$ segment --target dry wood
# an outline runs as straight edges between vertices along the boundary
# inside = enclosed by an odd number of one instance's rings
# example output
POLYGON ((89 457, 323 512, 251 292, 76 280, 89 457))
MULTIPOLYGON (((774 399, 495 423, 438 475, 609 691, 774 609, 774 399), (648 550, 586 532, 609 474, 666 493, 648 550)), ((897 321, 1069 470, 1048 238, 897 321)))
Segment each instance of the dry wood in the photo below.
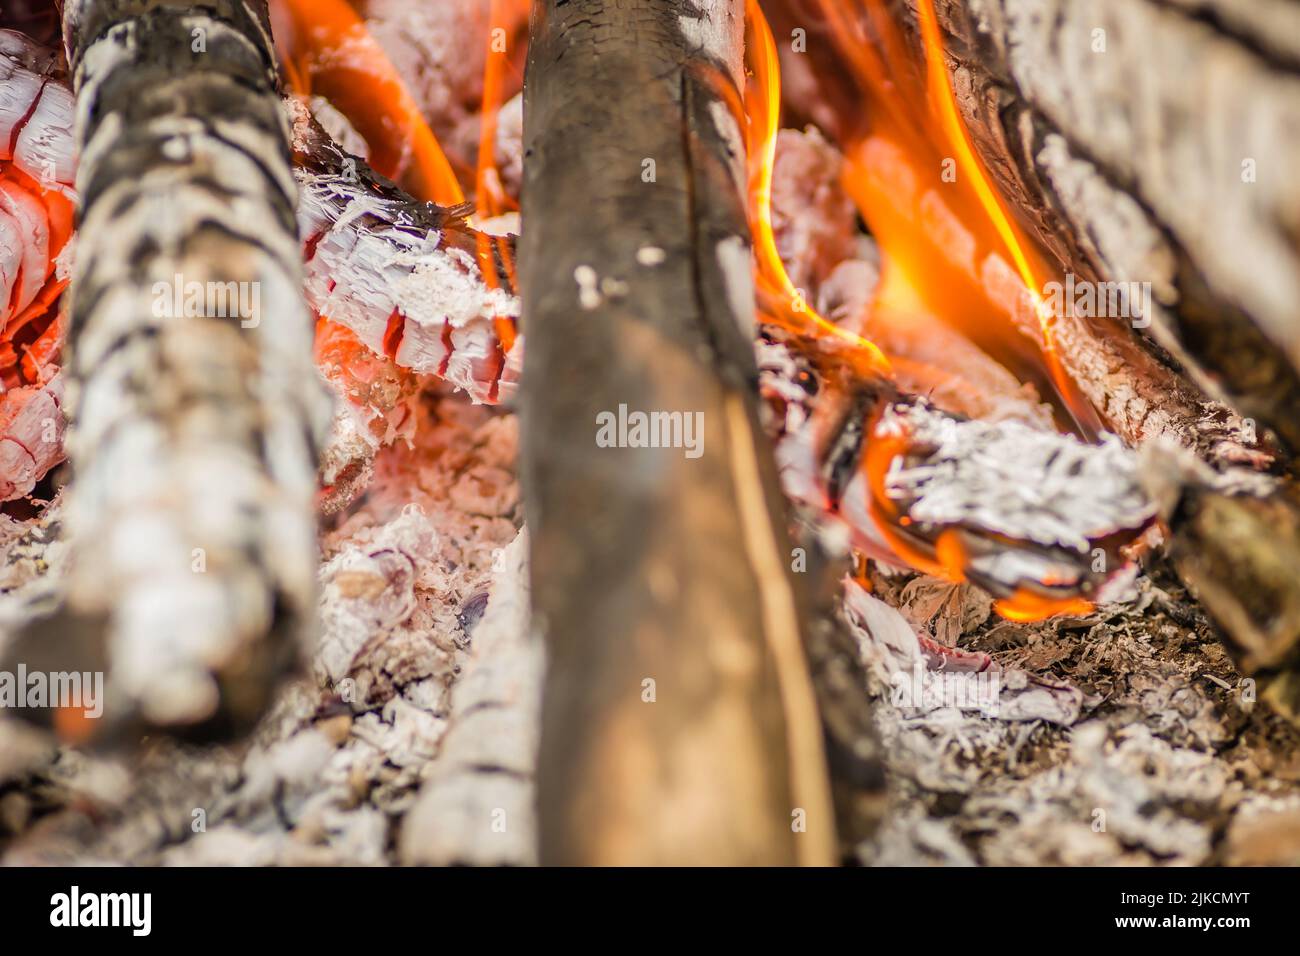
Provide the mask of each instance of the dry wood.
POLYGON ((638 0, 613 6, 593 0, 548 0, 535 6, 525 92, 525 156, 520 273, 529 356, 523 379, 523 474, 529 523, 533 610, 548 646, 538 787, 541 862, 661 863, 832 862, 834 833, 819 722, 801 644, 800 603, 790 576, 783 509, 752 397, 753 304, 742 192, 742 146, 734 105, 741 85, 742 3, 725 0, 697 4, 638 0), (620 408, 702 416, 702 455, 691 460, 680 448, 598 447, 599 415, 620 408))
POLYGON ((77 470, 67 518, 74 549, 64 608, 29 632, 14 651, 32 667, 109 671, 106 714, 101 724, 72 730, 97 735, 142 724, 194 734, 238 732, 260 715, 281 674, 292 664, 314 610, 316 557, 313 503, 316 449, 329 408, 311 360, 311 322, 302 300, 301 263, 293 216, 295 190, 263 3, 222 0, 201 8, 130 0, 79 0, 65 6, 65 29, 77 93, 78 189, 84 201, 71 311, 69 404, 73 424, 68 446, 77 470))

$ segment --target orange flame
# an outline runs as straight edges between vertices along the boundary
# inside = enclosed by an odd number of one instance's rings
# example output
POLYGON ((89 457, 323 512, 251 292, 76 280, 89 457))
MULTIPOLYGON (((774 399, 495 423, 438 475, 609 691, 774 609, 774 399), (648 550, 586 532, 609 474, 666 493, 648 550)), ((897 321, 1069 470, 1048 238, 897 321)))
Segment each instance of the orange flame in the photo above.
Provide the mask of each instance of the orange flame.
POLYGON ((1028 243, 1012 220, 1004 203, 992 184, 988 174, 976 153, 968 131, 961 117, 951 79, 945 67, 942 36, 932 0, 922 0, 917 5, 927 69, 927 90, 932 108, 938 115, 947 144, 955 151, 959 166, 970 182, 987 217, 999 236, 1032 300, 1043 338, 1044 351, 1056 387, 1063 397, 1074 393, 1074 387, 1062 368, 1053 333, 1055 318, 1041 292, 1048 280, 1031 263, 1028 243))
MULTIPOLYGON (((1043 341, 1038 366, 1084 432, 1096 425, 1096 417, 1062 368, 1056 349, 1053 318, 1041 293, 1047 274, 1039 254, 1019 229, 975 151, 944 65, 942 37, 932 0, 918 2, 925 64, 918 73, 900 32, 880 0, 817 0, 841 57, 865 101, 860 117, 846 116, 844 185, 885 254, 879 287, 873 299, 871 323, 906 322, 923 310, 958 327, 981 345, 998 346, 1005 358, 1034 370, 1018 332, 1007 319, 1017 304, 1002 301, 1004 290, 992 290, 982 268, 993 255, 1005 256, 1002 269, 1032 304, 1043 341)), ((782 305, 802 303, 780 260, 771 223, 770 204, 780 94, 777 53, 772 33, 756 0, 747 0, 748 47, 755 96, 749 97, 750 204, 760 289, 782 305)), ((954 582, 964 581, 969 560, 959 529, 944 529, 931 546, 906 530, 907 520, 885 493, 885 477, 893 460, 907 449, 906 436, 874 435, 862 461, 871 497, 869 510, 879 531, 900 558, 923 572, 954 582)), ((994 605, 1003 617, 1026 622, 1059 613, 1085 613, 1093 606, 1081 597, 1053 598, 1023 587, 994 605)), ((872 370, 887 373, 889 361, 873 343, 830 323, 809 309, 810 323, 793 322, 787 308, 779 318, 788 328, 851 338, 873 357, 872 370)))
POLYGON ((421 115, 420 109, 379 43, 371 35, 362 20, 345 0, 273 0, 276 44, 291 88, 303 95, 317 93, 328 99, 345 116, 370 147, 370 164, 381 174, 400 182, 413 196, 448 206, 464 202, 464 193, 439 142, 421 115))
MULTIPOLYGON (((504 191, 495 161, 497 121, 502 101, 503 74, 508 61, 502 13, 509 0, 491 0, 485 57, 475 189, 477 216, 492 217, 517 206, 504 191)), ((480 230, 477 239, 477 249, 482 273, 489 288, 495 289, 500 285, 493 256, 494 247, 513 286, 515 282, 514 264, 509 244, 504 238, 490 236, 480 230)), ((505 352, 511 351, 516 334, 514 318, 498 315, 494 320, 494 328, 505 352)))
POLYGON ((772 32, 757 0, 747 0, 747 47, 754 78, 752 95, 745 97, 748 117, 747 146, 749 161, 749 206, 757 263, 757 282, 770 299, 778 304, 780 315, 771 317, 787 328, 797 331, 809 331, 810 327, 849 343, 861 357, 865 371, 886 376, 892 375, 889 360, 873 342, 824 318, 805 301, 805 296, 793 286, 778 252, 771 220, 771 192, 780 105, 779 61, 772 32))

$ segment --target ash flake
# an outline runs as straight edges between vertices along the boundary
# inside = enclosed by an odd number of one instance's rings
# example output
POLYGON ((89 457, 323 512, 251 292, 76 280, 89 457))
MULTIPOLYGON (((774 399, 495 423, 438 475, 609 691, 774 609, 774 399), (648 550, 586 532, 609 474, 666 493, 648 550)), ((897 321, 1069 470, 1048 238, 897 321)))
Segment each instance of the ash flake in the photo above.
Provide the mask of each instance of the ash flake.
POLYGON ((1155 507, 1139 483, 1138 458, 1113 435, 1103 435, 1100 444, 1090 445, 1066 435, 1040 431, 1012 421, 992 423, 952 419, 921 402, 889 406, 876 429, 876 435, 909 435, 911 446, 935 449, 921 461, 910 466, 896 458, 886 478, 886 492, 891 498, 908 501, 908 513, 915 521, 942 526, 959 524, 1049 546, 1062 546, 1084 554, 1092 547, 1091 542, 1116 531, 1140 527, 1155 514, 1155 507))

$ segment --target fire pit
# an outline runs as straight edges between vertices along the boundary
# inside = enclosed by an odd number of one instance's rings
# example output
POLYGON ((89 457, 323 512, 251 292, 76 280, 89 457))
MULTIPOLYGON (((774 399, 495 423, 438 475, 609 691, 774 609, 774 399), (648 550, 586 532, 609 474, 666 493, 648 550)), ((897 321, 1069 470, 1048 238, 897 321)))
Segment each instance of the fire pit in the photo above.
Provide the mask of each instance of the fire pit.
POLYGON ((1238 4, 1106 0, 1088 7, 1003 0, 436 0, 228 0, 202 6, 73 0, 26 4, 0 25, 0 288, 7 303, 0 345, 0 854, 18 862, 767 864, 904 863, 1070 864, 1299 862, 1300 502, 1293 469, 1300 411, 1300 198, 1284 168, 1297 146, 1300 47, 1238 4))

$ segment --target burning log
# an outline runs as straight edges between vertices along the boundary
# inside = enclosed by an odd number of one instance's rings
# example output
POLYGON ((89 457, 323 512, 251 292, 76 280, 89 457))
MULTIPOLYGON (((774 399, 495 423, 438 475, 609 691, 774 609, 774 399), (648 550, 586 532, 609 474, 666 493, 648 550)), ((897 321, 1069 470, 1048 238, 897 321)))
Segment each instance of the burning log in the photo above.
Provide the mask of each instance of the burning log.
POLYGON ((109 670, 105 720, 59 727, 76 738, 144 725, 195 735, 241 731, 259 716, 313 614, 316 571, 314 509, 316 446, 325 422, 324 395, 311 362, 311 324, 302 302, 300 253, 294 227, 294 185, 263 3, 226 0, 203 7, 158 6, 138 0, 78 0, 65 5, 64 24, 77 93, 79 162, 76 182, 84 204, 72 293, 69 378, 70 452, 77 466, 67 519, 73 548, 65 607, 21 636, 12 652, 31 668, 109 670))
MULTIPOLYGON (((1275 431, 1293 453, 1300 445, 1300 333, 1295 324, 1295 303, 1300 297, 1300 252, 1294 240, 1295 183, 1276 164, 1300 148, 1295 132, 1300 96, 1294 56, 1248 37, 1267 19, 1261 15, 1243 32, 1152 0, 1108 0, 1083 7, 1059 0, 1044 5, 1008 0, 935 3, 944 59, 961 115, 982 160, 1005 196, 1022 212, 1035 239, 1079 282, 1148 283, 1154 302, 1144 324, 1214 394, 1225 393, 1235 408, 1275 431), (1150 108, 1132 109, 1133 89, 1144 89, 1150 108), (1178 64, 1202 64, 1192 82, 1178 64)), ((1135 356, 1124 322, 1101 319, 1079 333, 1106 350, 1135 356)), ((914 51, 925 45, 919 16, 932 0, 912 0, 894 5, 909 26, 914 51)), ((1150 378, 1162 390, 1146 397, 1151 408, 1171 407, 1168 373, 1150 378)), ((1150 358, 1127 372, 1139 385, 1153 370, 1150 358)), ((1080 381, 1113 364, 1077 372, 1080 381)), ((1285 28, 1266 31, 1279 41, 1285 28)), ((1277 19, 1291 14, 1278 4, 1277 19)))
MULTIPOLYGON (((1134 327, 1151 323, 1165 292, 1158 281, 1149 310, 1132 318, 1094 316, 1066 307, 1048 321, 1041 314, 1052 277, 1074 277, 1079 288, 1104 288, 1105 280, 1126 278, 1095 267, 1072 236, 1059 235, 1061 218, 1049 202, 1031 202, 1013 174, 1034 151, 1015 152, 1013 136, 1001 134, 1000 87, 984 98, 972 95, 963 57, 980 55, 981 46, 943 34, 949 72, 923 74, 932 43, 922 43, 917 11, 933 13, 929 4, 819 0, 810 8, 773 4, 778 33, 798 28, 807 33, 808 56, 786 54, 782 62, 797 83, 798 99, 789 103, 796 113, 824 121, 849 156, 851 189, 872 229, 886 231, 891 250, 917 263, 938 261, 954 267, 940 311, 991 310, 987 319, 974 321, 972 331, 987 332, 989 324, 1022 332, 1019 344, 998 334, 997 349, 1023 352, 1026 342, 1042 349, 1059 388, 1067 378, 1079 401, 1097 410, 1093 421, 1135 445, 1166 438, 1183 444, 1219 468, 1232 466, 1267 467, 1275 456, 1261 431, 1183 376, 1166 354, 1134 327), (987 174, 972 167, 981 161, 991 171, 994 185, 1028 221, 1028 236, 1021 235, 1018 221, 1002 221, 997 231, 971 231, 972 219, 1003 216, 997 201, 973 185, 987 174), (941 122, 941 101, 952 84, 960 112, 941 122), (968 153, 967 129, 980 159, 968 153)), ((939 3, 940 20, 959 19, 969 27, 961 4, 939 3)), ((1131 220, 1117 215, 1107 235, 1126 235, 1131 220)), ((1160 253, 1136 240, 1133 248, 1147 250, 1151 263, 1161 263, 1160 253)))
POLYGON ((840 372, 832 352, 818 368, 774 342, 762 350, 761 385, 775 414, 770 415, 785 492, 818 519, 842 522, 855 549, 894 564, 915 567, 950 581, 971 581, 992 594, 1004 616, 1030 620, 1054 612, 1087 610, 1090 602, 1118 599, 1133 579, 1142 536, 1157 517, 1157 504, 1145 489, 1138 458, 1113 437, 1097 446, 1015 419, 984 421, 950 414, 883 381, 863 382, 840 372))
MULTIPOLYGON (((1257 193, 1204 192, 1198 183, 1163 175, 1171 148, 1198 161, 1178 164, 1184 174, 1201 177, 1219 155, 1207 132, 1216 127, 1176 70, 1160 72, 1153 90, 1163 109, 1136 113, 1127 108, 1131 88, 1151 71, 1146 54, 1130 53, 1132 37, 1156 36, 1159 55, 1238 64, 1235 81, 1280 94, 1255 97, 1252 105, 1275 119, 1253 125, 1240 183, 1252 189, 1255 162, 1286 154, 1283 89, 1295 88, 1288 70, 1266 74, 1259 63, 1277 54, 1241 46, 1239 38, 1150 2, 1073 10, 1048 18, 1011 0, 854 4, 821 0, 822 21, 809 39, 827 56, 793 57, 811 114, 827 120, 859 169, 851 184, 866 201, 858 206, 874 230, 873 211, 888 228, 919 231, 892 251, 945 258, 969 279, 969 290, 1001 308, 1027 338, 1036 342, 1106 426, 1134 447, 1171 439, 1224 473, 1226 481, 1181 465, 1173 480, 1186 483, 1182 509, 1163 502, 1180 568, 1205 600, 1245 670, 1268 676, 1284 709, 1296 710, 1289 652, 1299 633, 1286 610, 1297 603, 1294 580, 1269 573, 1279 556, 1295 551, 1297 502, 1287 483, 1275 490, 1248 470, 1281 468, 1286 460, 1256 423, 1208 397, 1223 392, 1293 445, 1296 421, 1295 330, 1270 304, 1295 299, 1278 293, 1300 277, 1293 249, 1279 258, 1276 223, 1287 221, 1290 183, 1275 179, 1257 193), (1095 295, 1142 281, 1151 290, 1136 312, 1076 307, 1072 289, 1095 295), (886 118, 864 136, 847 112, 826 107, 843 99, 848 75, 886 118), (1000 243, 966 228, 973 199, 962 191, 991 175, 991 185, 977 204, 1000 228, 1000 243), (1188 117, 1174 137, 1148 127, 1151 117, 1188 117), (1062 277, 1065 302, 1045 308, 1053 269, 1062 277), (1255 542, 1231 529, 1268 526, 1273 533, 1255 542), (1138 330, 1150 325, 1177 362, 1138 330), (1259 568, 1263 581, 1247 587, 1241 569, 1259 568), (917 107, 907 116, 890 115, 901 100, 917 107), (893 94, 882 95, 881 70, 890 74, 893 94), (1008 199, 1017 219, 1010 219, 995 193, 1008 199), (1262 268, 1268 280, 1245 289, 1262 268), (960 174, 943 180, 942 163, 960 174)), ((797 26, 805 15, 782 10, 797 26)), ((1159 486, 1158 467, 1143 470, 1159 486)))
MULTIPOLYGON (((1264 446, 1251 457, 1218 442, 1209 455, 1188 437, 1220 431, 1225 424, 1252 446, 1257 422, 1277 435, 1292 455, 1300 445, 1300 332, 1295 325, 1295 303, 1300 296, 1300 253, 1294 239, 1295 182, 1274 172, 1280 159, 1295 153, 1300 81, 1287 31, 1259 27, 1294 15, 1283 7, 1203 19, 1162 3, 1105 1, 1085 9, 1058 2, 1032 12, 1015 0, 972 0, 936 5, 936 25, 957 107, 983 163, 1028 224, 1036 240, 1078 284, 1146 283, 1151 291, 1150 332, 1209 393, 1224 395, 1245 419, 1246 431, 1217 413, 1198 424, 1175 414, 1165 429, 1209 461, 1267 467, 1275 453, 1264 446), (1134 88, 1142 88, 1149 109, 1129 108, 1134 88), (1193 83, 1174 64, 1202 63, 1193 83)), ((1184 475, 1185 487, 1169 519, 1175 565, 1210 613, 1245 675, 1259 678, 1266 699, 1297 720, 1300 584, 1289 570, 1300 550, 1300 503, 1290 479, 1273 489, 1226 491, 1208 476, 1184 475)), ((1070 313, 1062 323, 1064 354, 1084 357, 1146 344, 1123 321, 1077 319, 1070 313)), ((1088 363, 1071 370, 1077 381, 1106 380, 1108 369, 1121 368, 1135 384, 1164 381, 1141 405, 1167 417, 1193 386, 1172 373, 1148 377, 1149 363, 1088 363)), ((925 44, 926 0, 901 5, 915 50, 925 44)))
POLYGON ((800 603, 790 577, 782 507, 753 402, 753 303, 743 193, 743 149, 738 115, 744 6, 736 0, 688 3, 548 0, 535 6, 525 85, 523 227, 519 252, 529 356, 523 379, 523 470, 530 535, 532 603, 549 645, 537 788, 542 862, 832 862, 835 851, 821 730, 801 644, 800 603), (680 425, 675 448, 657 448, 614 426, 654 414, 680 425))

